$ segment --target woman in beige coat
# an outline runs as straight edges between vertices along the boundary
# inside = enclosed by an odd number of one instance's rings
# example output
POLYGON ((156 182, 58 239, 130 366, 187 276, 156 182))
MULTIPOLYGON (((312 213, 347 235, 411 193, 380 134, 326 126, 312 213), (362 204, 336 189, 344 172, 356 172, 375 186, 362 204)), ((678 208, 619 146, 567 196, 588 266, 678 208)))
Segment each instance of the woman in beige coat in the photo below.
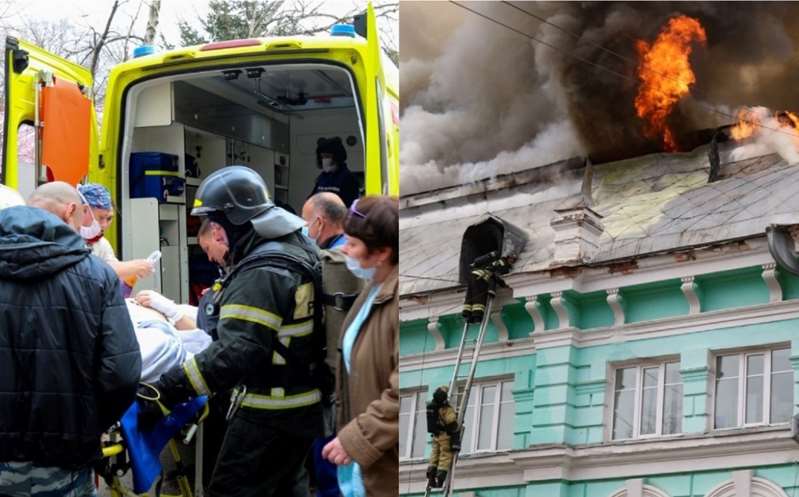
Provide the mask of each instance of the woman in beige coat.
POLYGON ((398 201, 388 197, 367 197, 353 203, 345 223, 348 241, 342 250, 348 258, 348 267, 355 275, 367 280, 367 284, 355 302, 343 324, 340 346, 341 355, 337 372, 338 434, 323 450, 323 457, 338 465, 339 486, 344 497, 385 497, 398 495, 398 327, 398 201))

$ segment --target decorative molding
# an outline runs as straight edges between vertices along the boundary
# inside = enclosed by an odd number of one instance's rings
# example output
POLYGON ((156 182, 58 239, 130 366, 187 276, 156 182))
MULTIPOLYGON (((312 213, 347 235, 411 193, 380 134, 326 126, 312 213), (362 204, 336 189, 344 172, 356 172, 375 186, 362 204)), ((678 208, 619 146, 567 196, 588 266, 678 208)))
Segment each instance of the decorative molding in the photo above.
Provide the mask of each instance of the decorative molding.
POLYGON ((735 488, 735 494, 741 496, 751 496, 753 471, 751 470, 738 470, 732 472, 732 478, 735 488))
POLYGON ((571 315, 574 311, 574 307, 569 298, 561 292, 552 292, 552 299, 550 300, 550 304, 555 311, 558 318, 558 330, 569 329, 573 327, 572 321, 576 321, 576 316, 571 315))
MULTIPOLYGON (((476 456, 464 456, 459 459, 459 474, 455 489, 466 489, 499 487, 551 480, 588 481, 600 479, 634 479, 647 474, 675 474, 691 472, 726 470, 738 467, 754 468, 780 464, 796 459, 797 443, 790 437, 790 430, 786 428, 734 433, 721 435, 714 433, 667 440, 656 439, 624 444, 605 444, 593 446, 543 446, 476 456)), ((424 492, 426 480, 425 473, 428 461, 422 459, 400 463, 400 494, 424 492)), ((752 497, 785 497, 783 493, 766 493, 778 488, 766 480, 755 477, 752 481, 752 497)), ((659 495, 656 488, 643 485, 643 496, 659 495)), ((707 493, 708 497, 730 497, 737 494, 717 494, 707 493)))
POLYGON ((428 322, 427 327, 428 332, 431 334, 435 341, 435 351, 440 351, 445 349, 445 341, 440 328, 438 317, 431 317, 428 322))
POLYGON ((612 311, 614 316, 614 322, 613 326, 621 326, 625 324, 625 304, 624 299, 618 288, 607 289, 607 296, 606 300, 612 311))
POLYGON ((643 478, 636 478, 634 479, 629 479, 625 481, 626 497, 643 497, 643 478))
POLYGON ((501 310, 497 310, 491 312, 490 318, 495 327, 497 331, 498 342, 506 343, 509 342, 509 331, 502 318, 502 314, 501 310))
MULTIPOLYGON (((775 262, 768 250, 767 239, 763 236, 746 240, 745 244, 730 244, 693 251, 693 258, 678 258, 673 254, 644 255, 634 260, 637 268, 623 272, 611 272, 608 266, 614 261, 601 261, 591 267, 581 266, 574 268, 578 273, 570 277, 553 275, 548 266, 538 267, 534 271, 515 273, 506 276, 502 279, 511 287, 515 298, 547 294, 557 291, 572 290, 581 293, 588 293, 645 284, 665 280, 754 267, 775 262)), ((400 297, 400 321, 404 322, 452 313, 459 309, 464 297, 464 289, 460 286, 437 290, 432 293, 404 294, 400 297)))
POLYGON ((524 305, 525 309, 531 317, 534 325, 533 329, 530 333, 531 337, 534 333, 543 332, 545 329, 545 324, 543 314, 543 305, 537 298, 537 296, 531 296, 526 298, 526 302, 524 305))
MULTIPOLYGON (((682 334, 767 323, 799 318, 799 300, 785 300, 780 302, 714 311, 693 315, 682 315, 644 322, 626 324, 622 327, 599 328, 584 332, 572 328, 561 330, 549 330, 535 334, 532 344, 529 339, 510 340, 508 344, 492 343, 485 344, 481 352, 481 360, 511 357, 534 353, 536 349, 541 348, 571 345, 578 347, 587 347, 623 343, 628 341, 682 335, 682 334)), ((457 351, 454 347, 441 351, 401 356, 400 372, 410 371, 422 367, 426 368, 452 366, 457 351)), ((799 364, 794 364, 795 369, 799 370, 799 364)))
POLYGON ((777 267, 775 262, 772 262, 762 265, 762 277, 768 287, 769 293, 769 302, 779 302, 783 300, 783 294, 780 282, 777 277, 778 273, 777 267))
POLYGON ((721 483, 712 488, 706 495, 706 497, 738 497, 742 496, 751 497, 788 497, 784 490, 781 486, 761 477, 752 477, 752 470, 733 471, 733 479, 721 483))
POLYGON ((682 283, 681 290, 689 304, 689 314, 693 315, 701 313, 701 304, 698 293, 699 289, 699 285, 695 281, 695 276, 689 276, 681 278, 682 283))
MULTIPOLYGON (((401 375, 422 369, 427 370, 444 367, 450 367, 454 365, 457 353, 457 347, 447 348, 447 349, 420 354, 407 355, 400 358, 399 368, 401 375)), ((504 342, 497 342, 483 343, 480 354, 480 362, 508 358, 533 355, 536 351, 535 345, 529 337, 525 337, 504 342)), ((470 348, 466 350, 465 354, 471 354, 470 348)))

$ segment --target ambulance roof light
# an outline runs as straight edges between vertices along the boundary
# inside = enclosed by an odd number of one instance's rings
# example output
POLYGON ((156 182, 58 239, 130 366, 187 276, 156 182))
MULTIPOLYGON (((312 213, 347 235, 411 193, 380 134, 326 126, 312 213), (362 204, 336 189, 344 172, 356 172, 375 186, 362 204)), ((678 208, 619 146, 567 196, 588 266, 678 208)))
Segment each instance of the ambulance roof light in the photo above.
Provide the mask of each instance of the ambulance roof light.
POLYGON ((345 36, 354 38, 356 36, 355 27, 350 24, 335 24, 331 27, 330 32, 331 36, 345 36))
POLYGON ((143 45, 136 47, 133 51, 133 58, 136 58, 149 55, 155 53, 155 47, 151 45, 143 45))

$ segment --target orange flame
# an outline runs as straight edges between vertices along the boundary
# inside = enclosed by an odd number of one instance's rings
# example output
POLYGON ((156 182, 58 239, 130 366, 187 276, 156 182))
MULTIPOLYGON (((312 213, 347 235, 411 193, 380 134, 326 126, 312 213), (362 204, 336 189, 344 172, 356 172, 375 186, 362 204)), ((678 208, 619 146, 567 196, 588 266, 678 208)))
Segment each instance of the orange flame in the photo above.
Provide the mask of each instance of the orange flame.
POLYGON ((652 138, 661 136, 664 149, 668 151, 676 151, 678 147, 672 131, 666 124, 666 120, 679 99, 689 93, 689 88, 695 81, 695 76, 690 66, 689 57, 692 51, 691 43, 696 40, 704 45, 706 41, 706 32, 697 19, 685 16, 671 18, 652 44, 642 40, 636 41, 636 48, 639 54, 638 77, 641 83, 634 103, 638 117, 646 120, 645 135, 652 138))
POLYGON ((738 112, 736 125, 731 128, 730 134, 734 140, 739 141, 749 137, 764 128, 773 131, 785 130, 789 131, 792 135, 796 136, 796 130, 799 130, 799 116, 789 111, 781 111, 772 113, 764 108, 751 108, 743 107, 738 112), (762 121, 767 120, 766 124, 762 121))
POLYGON ((742 140, 752 135, 761 123, 757 115, 748 108, 743 108, 738 111, 737 124, 729 131, 734 140, 742 140))

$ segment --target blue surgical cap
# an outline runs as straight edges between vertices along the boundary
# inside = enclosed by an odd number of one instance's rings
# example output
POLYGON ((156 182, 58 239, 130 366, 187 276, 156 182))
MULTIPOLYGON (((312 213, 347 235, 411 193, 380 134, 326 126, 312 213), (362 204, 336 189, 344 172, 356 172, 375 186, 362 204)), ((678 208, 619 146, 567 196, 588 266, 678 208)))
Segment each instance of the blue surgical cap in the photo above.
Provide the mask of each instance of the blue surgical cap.
POLYGON ((85 198, 90 207, 107 210, 112 210, 112 200, 109 191, 103 186, 99 184, 87 184, 85 185, 79 185, 78 188, 80 192, 85 198))

